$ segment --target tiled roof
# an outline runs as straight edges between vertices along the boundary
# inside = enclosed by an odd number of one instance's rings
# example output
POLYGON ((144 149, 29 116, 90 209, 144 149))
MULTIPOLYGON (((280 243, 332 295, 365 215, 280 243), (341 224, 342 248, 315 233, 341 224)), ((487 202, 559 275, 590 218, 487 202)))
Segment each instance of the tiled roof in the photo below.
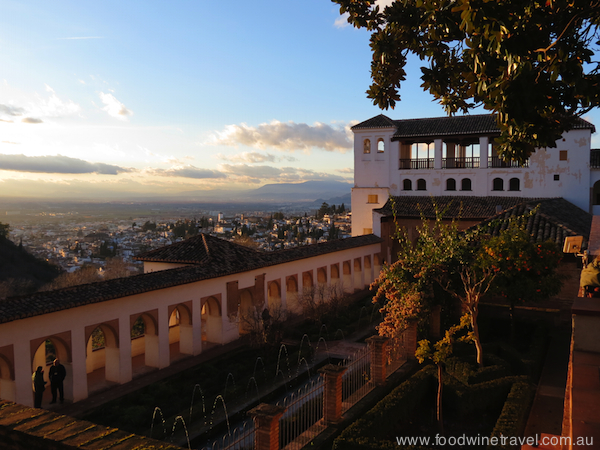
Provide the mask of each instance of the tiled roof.
POLYGON ((539 241, 552 240, 562 248, 565 238, 569 236, 583 236, 585 243, 589 240, 591 225, 593 216, 562 198, 551 198, 553 199, 532 200, 524 202, 500 213, 483 222, 492 226, 492 236, 508 226, 508 220, 512 217, 520 216, 531 211, 539 205, 536 213, 529 218, 526 225, 526 229, 531 235, 533 241, 539 241))
POLYGON ((565 237, 581 235, 587 243, 591 227, 592 215, 562 198, 475 197, 424 197, 393 197, 381 208, 374 211, 386 216, 393 216, 392 205, 395 206, 396 217, 403 218, 420 218, 422 214, 427 219, 435 218, 436 210, 445 211, 443 218, 452 219, 480 220, 484 224, 492 224, 492 235, 507 227, 509 217, 519 216, 534 209, 539 205, 537 212, 529 218, 526 227, 533 240, 538 241, 551 240, 555 242, 562 248, 565 237), (496 207, 501 207, 503 212, 497 213, 496 207))
POLYGON ((383 128, 388 128, 397 126, 396 122, 381 113, 380 115, 374 117, 351 127, 352 130, 364 129, 383 128))
MULTIPOLYGON (((142 274, 135 276, 82 285, 51 291, 41 292, 26 296, 8 298, 0 303, 0 324, 25 318, 142 293, 242 272, 342 250, 380 243, 382 239, 373 235, 361 236, 273 252, 258 252, 230 242, 208 236, 203 236, 208 248, 207 257, 201 261, 190 266, 142 274)), ((181 243, 184 248, 186 242, 198 252, 196 257, 203 255, 199 243, 203 237, 198 237, 181 243)), ((194 251, 181 248, 173 253, 177 255, 194 255, 194 251)), ((169 253, 165 247, 164 252, 169 253)))
MULTIPOLYGON (((432 138, 449 136, 488 135, 500 134, 500 130, 497 124, 495 116, 490 114, 477 115, 450 116, 431 118, 424 118, 400 120, 393 120, 383 115, 379 115, 353 126, 351 130, 391 127, 397 127, 392 139, 397 140, 409 138, 417 138, 428 137, 432 138)), ((588 128, 595 132, 595 127, 590 123, 578 117, 572 129, 584 129, 588 128)))
POLYGON ((427 218, 435 218, 437 211, 444 211, 443 218, 459 218, 473 220, 484 220, 496 214, 499 208, 504 210, 529 200, 537 200, 519 197, 496 197, 490 196, 486 197, 464 196, 394 196, 389 199, 383 207, 374 211, 386 216, 392 216, 394 210, 397 217, 410 218, 420 218, 422 214, 427 218))

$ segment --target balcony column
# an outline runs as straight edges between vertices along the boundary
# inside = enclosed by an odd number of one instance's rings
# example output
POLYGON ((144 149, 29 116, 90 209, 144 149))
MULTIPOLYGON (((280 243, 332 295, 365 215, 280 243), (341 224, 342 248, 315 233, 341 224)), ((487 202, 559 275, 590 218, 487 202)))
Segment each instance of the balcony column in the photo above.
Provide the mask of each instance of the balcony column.
POLYGON ((442 153, 443 143, 442 139, 435 139, 434 142, 434 169, 442 169, 442 153))
POLYGON ((480 150, 480 163, 479 167, 483 169, 487 169, 488 167, 489 151, 489 139, 487 136, 483 136, 479 138, 480 150))

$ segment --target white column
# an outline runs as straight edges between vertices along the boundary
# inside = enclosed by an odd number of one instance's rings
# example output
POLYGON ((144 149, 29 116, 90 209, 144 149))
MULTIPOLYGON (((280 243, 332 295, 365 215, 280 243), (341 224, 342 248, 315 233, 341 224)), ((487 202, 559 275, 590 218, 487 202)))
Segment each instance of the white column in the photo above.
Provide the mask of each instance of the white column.
POLYGON ((487 136, 483 136, 479 138, 480 150, 480 168, 484 169, 488 169, 489 147, 489 139, 487 136))
POLYGON ((32 381, 33 370, 31 366, 31 353, 29 340, 24 339, 22 340, 17 340, 14 344, 14 359, 15 381, 15 402, 27 406, 34 407, 32 381))
POLYGON ((158 368, 168 367, 170 363, 169 333, 169 322, 168 305, 160 305, 158 309, 158 342, 157 340, 158 348, 158 368))
POLYGON ((191 354, 196 355, 200 354, 202 351, 202 328, 201 305, 201 298, 193 299, 192 306, 192 318, 191 316, 192 324, 192 343, 191 354))
POLYGON ((119 317, 119 347, 118 351, 119 361, 119 377, 118 381, 122 384, 126 383, 132 380, 132 363, 133 365, 131 346, 132 346, 131 339, 130 318, 128 314, 123 316, 119 317))
POLYGON ((434 169, 442 169, 442 146, 443 142, 442 139, 437 139, 435 140, 434 141, 434 169))
POLYGON ((67 373, 67 376, 72 375, 71 381, 67 378, 65 381, 65 396, 69 399, 68 393, 69 389, 68 388, 69 384, 72 384, 72 400, 75 402, 84 399, 88 397, 87 373, 86 366, 86 347, 85 332, 84 327, 80 326, 71 330, 72 360, 71 374, 67 373))

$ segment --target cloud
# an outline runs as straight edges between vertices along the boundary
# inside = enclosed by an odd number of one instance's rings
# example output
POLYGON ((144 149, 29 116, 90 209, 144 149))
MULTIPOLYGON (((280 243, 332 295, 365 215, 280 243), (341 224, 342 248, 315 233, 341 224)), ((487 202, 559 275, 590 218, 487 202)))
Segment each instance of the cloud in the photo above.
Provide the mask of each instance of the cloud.
POLYGON ((237 177, 239 182, 247 182, 255 184, 262 181, 279 182, 279 183, 296 182, 315 180, 325 180, 348 181, 343 177, 322 172, 317 172, 312 170, 293 167, 288 167, 278 168, 271 166, 264 165, 258 166, 252 166, 245 164, 224 164, 220 166, 222 171, 228 174, 232 178, 237 177))
POLYGON ((24 115, 25 111, 23 108, 10 105, 8 105, 0 104, 0 114, 4 115, 13 116, 19 116, 24 115))
POLYGON ((9 141, 2 141, 2 143, 9 144, 19 145, 21 143, 9 141))
POLYGON ((121 120, 127 120, 127 116, 133 115, 132 111, 125 107, 125 105, 119 101, 111 94, 106 94, 100 91, 99 96, 105 107, 101 109, 107 112, 111 116, 117 118, 121 120))
POLYGON ((220 145, 233 146, 243 145, 260 149, 273 148, 284 151, 302 150, 307 151, 313 148, 319 148, 328 151, 338 151, 345 152, 352 148, 351 132, 348 125, 340 127, 335 127, 317 122, 313 126, 302 123, 289 122, 285 123, 275 120, 270 123, 263 123, 256 127, 251 127, 244 123, 237 125, 229 125, 222 131, 216 133, 208 143, 220 145))
POLYGON ((350 26, 350 24, 347 20, 350 14, 346 12, 339 17, 335 20, 334 25, 337 28, 344 28, 350 26))
POLYGON ((268 153, 264 154, 257 152, 244 152, 232 156, 228 156, 221 154, 216 155, 217 158, 225 161, 236 162, 249 163, 276 162, 284 160, 290 162, 297 161, 297 158, 290 156, 283 156, 279 157, 268 153))
POLYGON ((0 154, 0 170, 6 170, 24 172, 47 173, 74 174, 79 174, 92 173, 108 175, 115 175, 126 172, 130 172, 133 170, 113 165, 98 163, 91 163, 80 159, 68 157, 60 155, 52 156, 40 156, 30 157, 22 154, 16 155, 0 154))
POLYGON ((43 123, 43 121, 42 120, 38 118, 26 117, 21 120, 21 122, 26 123, 32 124, 36 124, 43 123))
POLYGON ((352 174, 354 173, 354 169, 349 167, 347 168, 336 169, 337 172, 342 173, 352 174))
MULTIPOLYGON (((344 28, 350 26, 350 24, 348 21, 349 13, 346 12, 339 17, 334 21, 334 26, 339 29, 344 28)), ((379 6, 380 11, 383 12, 384 8, 391 5, 396 0, 376 0, 375 3, 376 6, 379 6)))
POLYGON ((169 169, 155 169, 147 171, 151 174, 160 176, 179 177, 197 179, 204 179, 225 178, 228 176, 222 172, 208 169, 197 168, 197 167, 190 165, 180 167, 176 167, 169 169))

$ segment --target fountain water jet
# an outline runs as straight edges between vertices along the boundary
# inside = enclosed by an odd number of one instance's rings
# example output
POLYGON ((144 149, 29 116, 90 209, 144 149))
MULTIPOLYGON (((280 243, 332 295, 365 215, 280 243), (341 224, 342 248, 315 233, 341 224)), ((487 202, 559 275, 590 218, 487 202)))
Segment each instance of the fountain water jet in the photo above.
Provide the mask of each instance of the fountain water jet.
POLYGON ((278 356, 278 358, 276 370, 276 378, 279 371, 281 354, 282 350, 285 350, 288 369, 288 378, 291 378, 291 371, 289 361, 289 356, 286 345, 285 344, 281 344, 278 356))
POLYGON ((226 380, 225 388, 223 396, 227 395, 227 390, 230 377, 231 378, 234 390, 235 388, 235 381, 232 373, 228 373, 226 380))
POLYGON ((176 427, 178 420, 182 423, 185 433, 187 441, 188 446, 188 450, 191 450, 191 446, 189 436, 188 430, 183 417, 178 415, 175 419, 172 430, 171 440, 172 442, 173 437, 176 427))
POLYGON ((154 424, 157 412, 160 413, 161 418, 163 427, 163 436, 166 436, 166 425, 165 421, 164 416, 161 409, 159 407, 155 407, 152 418, 151 428, 150 435, 151 439, 153 436, 153 432, 154 424))
POLYGON ((193 410, 194 402, 194 398, 196 390, 196 388, 200 391, 202 400, 202 407, 204 418, 205 420, 206 418, 205 397, 203 392, 199 384, 195 384, 192 394, 192 398, 190 406, 189 418, 190 424, 192 421, 193 410))
POLYGON ((256 391, 256 398, 260 397, 259 396, 259 391, 255 377, 251 377, 249 380, 246 391, 246 399, 248 399, 248 394, 251 383, 252 382, 254 382, 254 384, 256 391))
POLYGON ((216 408, 218 399, 219 400, 220 399, 222 403, 225 415, 228 431, 228 435, 231 435, 230 423, 226 406, 225 401, 222 395, 218 395, 215 399, 211 416, 210 428, 211 430, 214 424, 214 415, 216 408))

